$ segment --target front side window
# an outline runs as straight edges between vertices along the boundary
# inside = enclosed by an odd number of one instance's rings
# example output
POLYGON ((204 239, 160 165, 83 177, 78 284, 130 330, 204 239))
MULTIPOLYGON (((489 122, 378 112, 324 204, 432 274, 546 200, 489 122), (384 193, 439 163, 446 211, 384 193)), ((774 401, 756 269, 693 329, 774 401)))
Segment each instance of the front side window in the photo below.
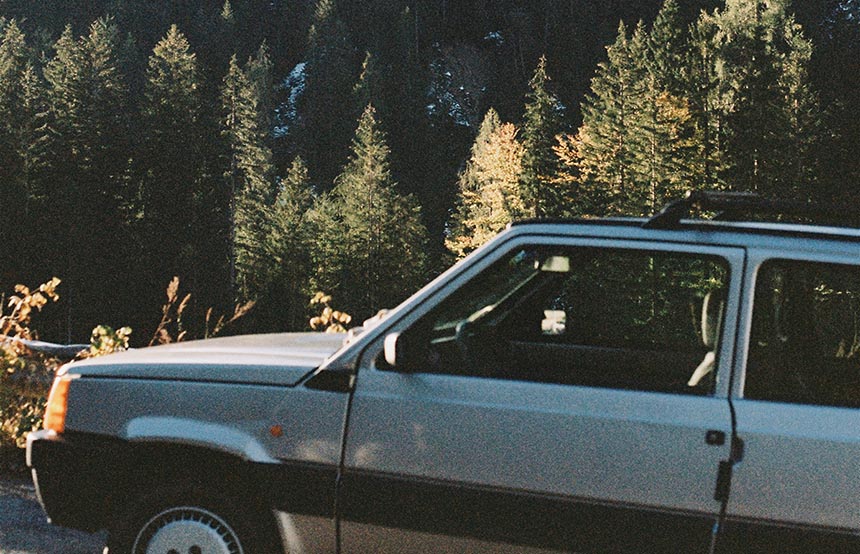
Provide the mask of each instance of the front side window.
POLYGON ((725 260, 711 256, 589 247, 534 246, 517 250, 472 279, 402 335, 417 354, 408 362, 418 371, 627 389, 706 394, 711 390, 717 338, 724 303, 728 272, 725 260))
POLYGON ((860 268, 855 266, 796 261, 772 260, 763 264, 758 273, 754 299, 753 318, 744 392, 745 398, 805 404, 860 407, 860 268))

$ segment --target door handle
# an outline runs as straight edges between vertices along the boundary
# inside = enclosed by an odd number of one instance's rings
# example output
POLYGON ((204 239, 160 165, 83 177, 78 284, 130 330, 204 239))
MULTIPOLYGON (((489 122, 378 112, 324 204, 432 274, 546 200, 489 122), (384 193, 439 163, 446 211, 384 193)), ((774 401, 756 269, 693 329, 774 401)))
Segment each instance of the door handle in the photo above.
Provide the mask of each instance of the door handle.
POLYGON ((705 441, 707 445, 721 446, 725 444, 726 436, 725 432, 718 430, 708 430, 705 435, 705 441))

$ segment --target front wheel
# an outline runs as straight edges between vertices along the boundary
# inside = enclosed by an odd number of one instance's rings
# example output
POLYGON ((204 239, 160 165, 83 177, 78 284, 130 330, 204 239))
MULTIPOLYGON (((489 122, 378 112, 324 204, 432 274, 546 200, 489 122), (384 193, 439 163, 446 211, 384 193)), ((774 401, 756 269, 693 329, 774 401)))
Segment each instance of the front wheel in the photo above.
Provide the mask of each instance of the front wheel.
POLYGON ((205 499, 197 497, 171 501, 164 500, 146 503, 144 507, 133 510, 133 515, 123 522, 118 522, 109 534, 107 553, 112 554, 269 554, 281 551, 272 515, 260 509, 255 509, 225 500, 205 499))

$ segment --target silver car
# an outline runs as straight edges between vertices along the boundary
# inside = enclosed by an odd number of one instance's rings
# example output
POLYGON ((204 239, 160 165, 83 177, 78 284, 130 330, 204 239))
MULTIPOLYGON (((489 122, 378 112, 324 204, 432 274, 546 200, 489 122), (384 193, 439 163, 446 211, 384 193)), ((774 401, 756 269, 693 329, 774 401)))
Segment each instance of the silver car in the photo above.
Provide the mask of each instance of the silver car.
POLYGON ((695 194, 651 218, 517 223, 344 344, 344 335, 290 334, 226 338, 145 349, 69 364, 55 380, 44 430, 30 435, 27 454, 43 505, 53 523, 90 530, 108 528, 111 554, 463 552, 697 553, 724 552, 860 552, 860 231, 836 227, 687 218, 691 206, 728 213, 759 206, 747 195, 695 194))

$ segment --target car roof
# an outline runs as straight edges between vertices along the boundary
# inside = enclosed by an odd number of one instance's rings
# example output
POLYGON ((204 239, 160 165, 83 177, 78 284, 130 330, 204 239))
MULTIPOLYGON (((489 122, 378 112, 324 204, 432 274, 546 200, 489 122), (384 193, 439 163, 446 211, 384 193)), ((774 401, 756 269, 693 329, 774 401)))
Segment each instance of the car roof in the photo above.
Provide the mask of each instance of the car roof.
POLYGON ((571 226, 581 231, 587 228, 597 229, 604 226, 627 238, 642 235, 636 229, 648 230, 651 238, 687 242, 713 243, 715 238, 735 244, 752 246, 761 241, 798 239, 820 244, 831 242, 850 244, 860 240, 860 220, 842 206, 816 203, 794 199, 770 199, 753 192, 745 192, 718 190, 689 190, 683 197, 670 202, 649 218, 623 217, 543 220, 526 220, 512 224, 512 228, 529 228, 537 226, 571 226), (692 213, 715 214, 713 218, 692 219, 692 213), (790 222, 787 218, 799 217, 801 223, 790 222))
MULTIPOLYGON (((860 240, 860 228, 804 223, 741 221, 697 219, 682 219, 676 225, 659 229, 676 231, 703 230, 770 235, 803 236, 851 240, 860 240)), ((558 225, 635 227, 647 228, 647 224, 652 218, 638 217, 604 217, 606 218, 532 219, 517 220, 511 223, 511 227, 543 225, 554 226, 558 225)))
POLYGON ((588 236, 597 238, 650 240, 694 244, 771 248, 783 250, 836 250, 856 253, 860 242, 860 229, 855 228, 797 223, 692 219, 682 219, 669 227, 648 227, 649 218, 627 217, 609 218, 554 219, 522 220, 510 224, 510 232, 514 234, 554 234, 588 236))

